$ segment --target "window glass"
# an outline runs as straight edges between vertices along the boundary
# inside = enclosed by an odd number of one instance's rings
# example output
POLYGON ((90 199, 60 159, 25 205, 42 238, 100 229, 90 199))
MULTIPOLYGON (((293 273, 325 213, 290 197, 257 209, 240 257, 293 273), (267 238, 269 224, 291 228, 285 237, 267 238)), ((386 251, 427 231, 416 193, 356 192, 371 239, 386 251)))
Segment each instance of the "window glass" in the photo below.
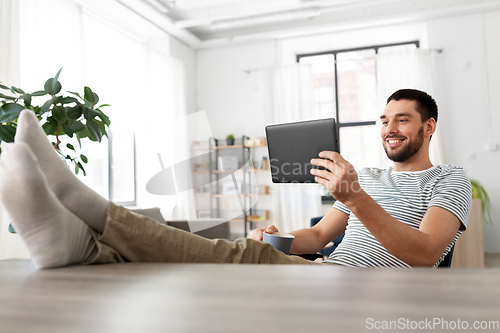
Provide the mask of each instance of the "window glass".
POLYGON ((300 63, 311 64, 314 83, 314 91, 315 113, 321 118, 336 118, 335 105, 335 78, 334 55, 330 54, 326 55, 304 57, 300 59, 300 63))
POLYGON ((377 106, 375 50, 373 49, 363 50, 350 52, 338 53, 337 57, 339 112, 339 122, 345 122, 370 121, 375 119, 378 114, 377 106))
POLYGON ((101 189, 99 193, 113 201, 123 205, 135 205, 134 133, 136 129, 137 114, 143 107, 143 102, 141 96, 146 96, 144 88, 147 58, 145 45, 128 35, 91 16, 84 15, 84 57, 87 76, 84 81, 98 93, 100 100, 99 104, 106 103, 112 106, 101 109, 110 117, 110 151, 101 151, 107 148, 105 144, 100 144, 100 156, 109 157, 110 167, 102 164, 102 160, 92 160, 93 152, 89 152, 89 165, 96 165, 100 162, 102 170, 109 170, 109 178, 103 177, 99 174, 90 174, 82 180, 86 183, 95 184, 91 187, 96 190, 101 189))

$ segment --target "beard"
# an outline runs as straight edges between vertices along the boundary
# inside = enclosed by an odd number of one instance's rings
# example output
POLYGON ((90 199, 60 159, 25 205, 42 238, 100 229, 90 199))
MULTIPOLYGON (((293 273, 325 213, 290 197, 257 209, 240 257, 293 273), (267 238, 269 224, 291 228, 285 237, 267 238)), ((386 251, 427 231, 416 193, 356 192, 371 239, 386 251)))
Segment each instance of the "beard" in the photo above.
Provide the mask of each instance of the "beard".
MULTIPOLYGON (((385 138, 383 146, 385 151, 388 158, 394 162, 403 162, 407 160, 413 156, 419 151, 423 144, 424 140, 423 125, 419 131, 415 139, 407 143, 407 139, 405 136, 404 138, 406 142, 402 144, 404 145, 397 151, 391 150, 385 143, 388 138, 394 138, 390 136, 388 136, 385 138)), ((399 137, 393 137, 397 139, 399 137)))

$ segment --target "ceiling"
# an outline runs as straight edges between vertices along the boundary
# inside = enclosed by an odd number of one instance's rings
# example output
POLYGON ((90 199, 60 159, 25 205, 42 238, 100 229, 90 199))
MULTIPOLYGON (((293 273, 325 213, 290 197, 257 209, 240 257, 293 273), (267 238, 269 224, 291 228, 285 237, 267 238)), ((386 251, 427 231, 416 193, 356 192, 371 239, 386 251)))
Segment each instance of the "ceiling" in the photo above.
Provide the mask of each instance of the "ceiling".
POLYGON ((194 48, 199 48, 219 45, 230 42, 285 38, 343 29, 430 19, 438 17, 500 9, 500 0, 380 0, 115 0, 134 11, 164 30, 194 48))

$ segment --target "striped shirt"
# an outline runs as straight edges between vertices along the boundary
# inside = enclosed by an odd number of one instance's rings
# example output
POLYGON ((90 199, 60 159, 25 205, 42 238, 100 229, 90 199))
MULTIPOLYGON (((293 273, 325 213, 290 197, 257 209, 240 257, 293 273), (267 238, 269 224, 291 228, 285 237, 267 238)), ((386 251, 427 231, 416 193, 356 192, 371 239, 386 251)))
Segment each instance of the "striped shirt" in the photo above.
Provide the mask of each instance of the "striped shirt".
MULTIPOLYGON (((423 218, 429 207, 436 206, 444 209, 454 214, 462 224, 454 238, 434 267, 438 266, 466 228, 471 209, 472 193, 470 182, 461 168, 449 165, 433 166, 426 170, 414 172, 396 172, 391 169, 365 168, 358 173, 359 182, 363 190, 367 193, 384 209, 394 218, 414 228, 418 229, 423 218)), ((389 253, 348 208, 337 200, 333 207, 349 215, 348 223, 343 240, 325 262, 354 267, 411 267, 406 263, 389 253)))

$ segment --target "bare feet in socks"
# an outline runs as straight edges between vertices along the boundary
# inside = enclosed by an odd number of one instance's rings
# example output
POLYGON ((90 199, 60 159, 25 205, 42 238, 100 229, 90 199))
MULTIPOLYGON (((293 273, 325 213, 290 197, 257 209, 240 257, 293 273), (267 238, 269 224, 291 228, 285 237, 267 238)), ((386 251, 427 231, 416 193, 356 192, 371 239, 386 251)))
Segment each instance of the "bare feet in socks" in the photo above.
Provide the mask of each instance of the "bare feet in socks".
POLYGON ((66 208, 95 230, 102 233, 106 222, 107 211, 109 202, 84 184, 72 173, 64 161, 58 155, 43 130, 40 126, 37 118, 33 112, 29 110, 23 110, 19 116, 17 131, 15 138, 16 143, 21 142, 28 145, 35 156, 42 171, 45 176, 52 191, 66 208))
MULTIPOLYGON (((39 165, 37 159, 27 144, 21 142, 8 145, 3 151, 0 160, 0 198, 4 207, 12 219, 14 227, 25 243, 35 264, 41 268, 56 267, 85 262, 90 260, 97 254, 97 247, 86 224, 79 218, 63 206, 51 189, 48 182, 39 165)), ((71 182, 66 186, 73 186, 71 182)), ((53 158, 58 158, 55 153, 53 158)))

